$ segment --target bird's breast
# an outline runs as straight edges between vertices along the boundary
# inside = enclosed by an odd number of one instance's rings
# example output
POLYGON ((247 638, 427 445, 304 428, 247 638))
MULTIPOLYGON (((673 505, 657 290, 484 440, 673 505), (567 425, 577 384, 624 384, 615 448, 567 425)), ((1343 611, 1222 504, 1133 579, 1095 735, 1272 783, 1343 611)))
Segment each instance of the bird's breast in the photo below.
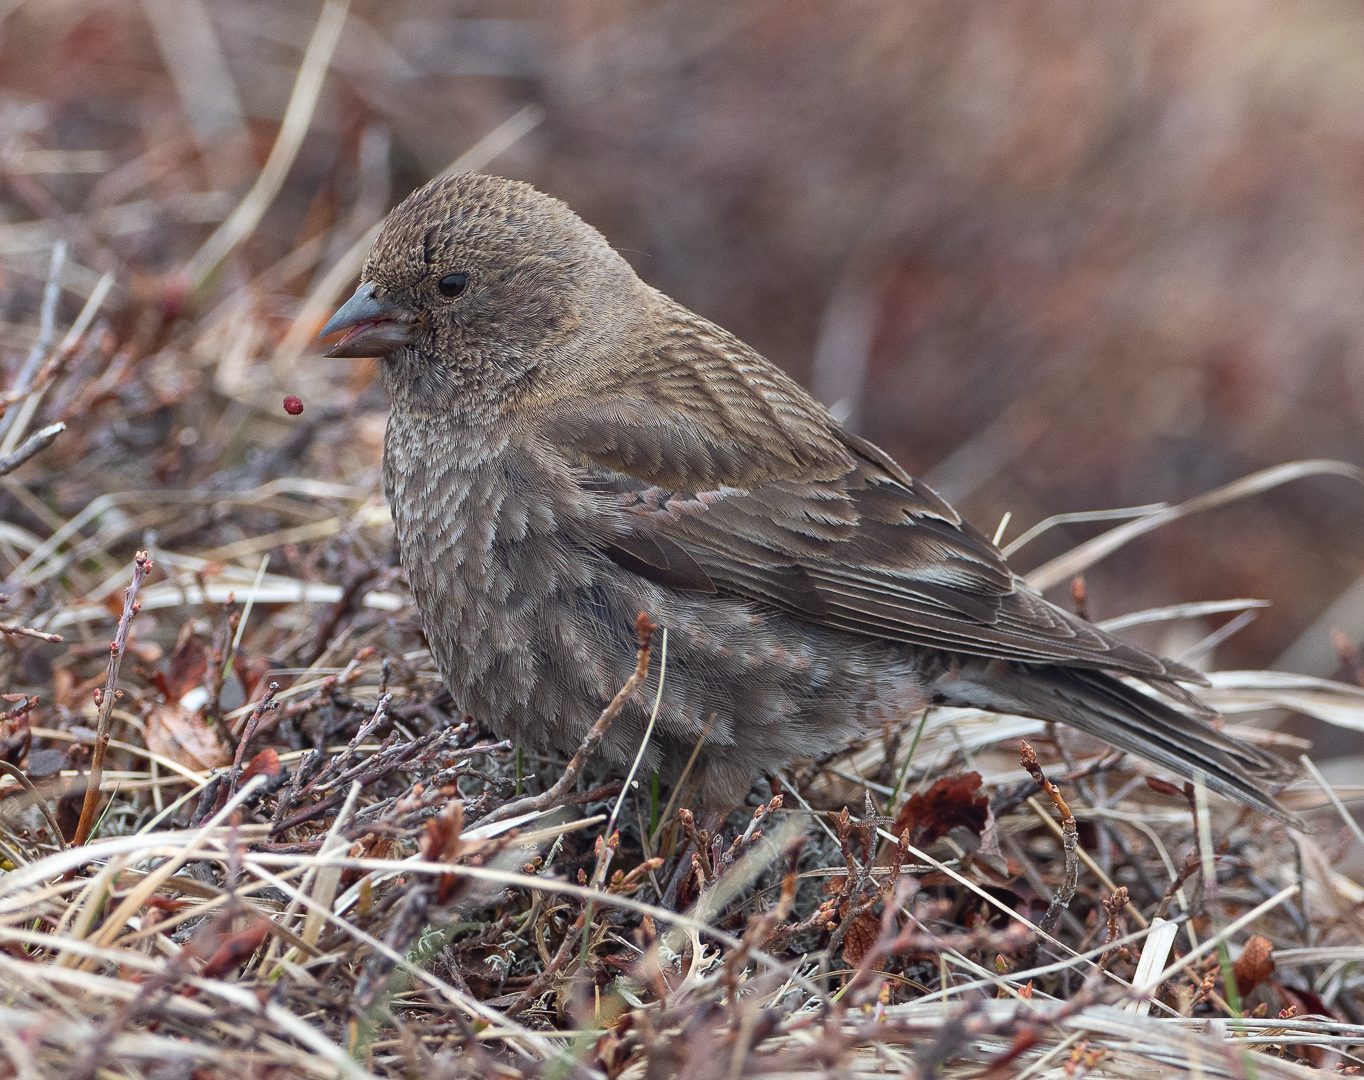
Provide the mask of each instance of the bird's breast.
POLYGON ((554 464, 495 429, 450 426, 443 431, 396 415, 390 421, 385 447, 384 480, 405 568, 435 658, 452 690, 495 676, 511 684, 505 674, 521 670, 527 683, 535 680, 536 658, 531 644, 539 635, 537 623, 555 601, 589 586, 593 561, 585 561, 571 543, 571 520, 589 510, 577 488, 554 475, 554 464))

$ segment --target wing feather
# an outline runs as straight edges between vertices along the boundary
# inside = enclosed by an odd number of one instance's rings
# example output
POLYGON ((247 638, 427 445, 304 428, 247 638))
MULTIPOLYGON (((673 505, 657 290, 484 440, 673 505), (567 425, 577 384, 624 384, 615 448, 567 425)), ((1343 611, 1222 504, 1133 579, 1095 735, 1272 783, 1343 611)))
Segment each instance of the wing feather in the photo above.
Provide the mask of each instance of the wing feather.
POLYGON ((1046 601, 1012 573, 1000 551, 928 486, 912 477, 879 448, 843 430, 794 383, 723 331, 684 311, 671 338, 602 392, 553 403, 541 428, 604 505, 599 534, 583 538, 621 566, 668 587, 736 596, 853 634, 991 658, 1112 669, 1158 680, 1203 681, 1198 673, 1127 643, 1046 601))

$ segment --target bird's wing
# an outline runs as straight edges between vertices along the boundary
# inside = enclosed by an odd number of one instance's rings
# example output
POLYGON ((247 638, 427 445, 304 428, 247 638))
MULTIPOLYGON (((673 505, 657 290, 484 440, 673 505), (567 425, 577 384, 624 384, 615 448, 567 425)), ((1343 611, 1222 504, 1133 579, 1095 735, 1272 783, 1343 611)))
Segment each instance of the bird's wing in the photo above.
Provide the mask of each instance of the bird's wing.
POLYGON ((573 459, 605 467, 669 491, 700 492, 724 487, 754 489, 771 480, 789 477, 834 480, 847 472, 853 460, 847 444, 832 427, 827 414, 791 379, 727 332, 678 307, 650 350, 627 358, 618 370, 604 363, 593 374, 600 384, 538 409, 534 424, 573 459))
POLYGON ((1160 680, 1204 681, 1192 670, 1130 645, 1046 601, 1014 576, 998 549, 925 484, 911 477, 877 447, 841 430, 815 403, 759 358, 756 378, 725 364, 720 379, 699 387, 695 364, 681 364, 663 393, 613 392, 556 404, 549 439, 580 468, 584 484, 606 497, 613 509, 592 541, 620 566, 667 586, 741 597, 852 634, 1007 660, 1114 669, 1160 680))

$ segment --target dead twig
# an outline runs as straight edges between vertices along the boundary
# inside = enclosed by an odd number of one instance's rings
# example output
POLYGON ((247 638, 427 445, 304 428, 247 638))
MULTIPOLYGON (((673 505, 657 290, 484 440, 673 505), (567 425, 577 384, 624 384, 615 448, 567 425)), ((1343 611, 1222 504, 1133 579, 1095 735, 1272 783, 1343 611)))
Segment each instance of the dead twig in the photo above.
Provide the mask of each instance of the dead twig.
POLYGON ((124 606, 110 650, 104 689, 96 691, 96 702, 100 710, 82 810, 72 842, 73 847, 83 845, 89 837, 94 825, 103 770, 103 764, 109 741, 109 725, 114 704, 120 693, 117 689, 117 681, 132 621, 141 609, 135 598, 154 564, 145 552, 136 553, 132 581, 125 592, 124 606))
POLYGON ((227 255, 254 230, 279 191, 310 127, 320 91, 349 10, 349 0, 330 0, 324 6, 302 61, 278 135, 265 164, 248 194, 204 244, 184 269, 183 274, 190 291, 197 291, 227 255))
MULTIPOLYGON (((395 748, 391 736, 376 754, 339 778, 330 794, 318 802, 272 824, 270 835, 277 835, 321 816, 344 801, 350 782, 358 782, 364 787, 368 787, 393 774, 413 759, 428 755, 447 737, 448 731, 436 731, 395 748)), ((307 793, 311 783, 296 793, 292 786, 281 801, 280 806, 291 805, 298 795, 307 793)), ((298 775, 303 775, 304 765, 300 764, 298 775)))
POLYGON ((590 913, 589 908, 585 908, 564 937, 555 955, 530 984, 506 1010, 505 1015, 510 1019, 523 1011, 551 986, 554 978, 572 952, 588 920, 590 913))
POLYGON ((1202 869, 1202 861, 1198 850, 1195 846, 1188 854, 1181 868, 1164 893, 1152 918, 1165 918, 1172 900, 1191 876, 1202 869))
POLYGON ((48 633, 29 627, 13 624, 0 624, 0 634, 28 637, 51 643, 60 643, 64 640, 61 635, 48 633))
POLYGON ((1063 878, 1038 925, 1043 933, 1050 934, 1061 914, 1068 906, 1078 883, 1078 832, 1074 817, 1055 785, 1048 780, 1042 770, 1035 752, 1027 742, 1020 740, 1020 759, 1023 766, 1037 784, 1048 794, 1061 817, 1063 836, 1064 866, 1063 878))
POLYGON ((739 948, 731 951, 725 958, 721 982, 731 1003, 738 999, 739 977, 747 963, 752 949, 763 947, 772 936, 778 925, 788 918, 794 906, 798 879, 798 861, 807 841, 807 837, 797 837, 788 844, 783 854, 787 863, 777 903, 766 911, 750 917, 739 948))
MULTIPOLYGON (((0 458, 0 476, 7 475, 50 446, 66 428, 66 423, 58 422, 42 429, 32 435, 16 449, 0 458)), ((9 632, 17 632, 5 627, 0 628, 9 632)), ((34 632, 32 636, 42 636, 34 632)))
POLYGON ((23 771, 10 763, 0 759, 0 771, 10 775, 24 787, 44 815, 55 842, 63 851, 67 846, 66 841, 62 835, 61 830, 46 800, 23 771))
MULTIPOLYGON (((68 241, 58 239, 53 246, 48 275, 40 307, 40 329, 15 382, 14 393, 19 396, 26 394, 41 363, 51 347, 56 328, 56 314, 61 292, 61 281, 68 251, 68 241)), ((16 421, 17 417, 4 418, 0 414, 0 434, 7 434, 16 421)), ((23 433, 19 430, 11 437, 15 442, 23 433)))
POLYGON ((220 795, 220 802, 225 804, 226 800, 234 794, 240 774, 242 761, 248 744, 255 733, 261 717, 267 712, 279 708, 273 699, 280 689, 279 683, 272 681, 269 685, 265 695, 252 711, 242 735, 238 742, 227 784, 220 795))
MULTIPOLYGON (((1121 913, 1128 903, 1128 890, 1123 886, 1119 886, 1117 890, 1101 899, 1106 918, 1106 942, 1115 942, 1122 936, 1122 928, 1119 921, 1121 913)), ((1106 969, 1116 957, 1130 958, 1130 952, 1124 947, 1114 947, 1105 951, 1099 961, 1099 969, 1106 969)))

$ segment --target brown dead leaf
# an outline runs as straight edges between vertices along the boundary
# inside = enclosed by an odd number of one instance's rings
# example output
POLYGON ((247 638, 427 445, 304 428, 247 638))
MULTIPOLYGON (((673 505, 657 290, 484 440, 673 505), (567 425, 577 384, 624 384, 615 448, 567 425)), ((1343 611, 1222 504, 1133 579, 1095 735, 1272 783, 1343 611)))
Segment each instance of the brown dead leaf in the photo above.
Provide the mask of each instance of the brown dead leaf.
POLYGON ((278 775, 280 770, 280 761, 277 751, 271 747, 262 750, 253 757, 242 773, 239 782, 243 784, 255 775, 262 775, 273 777, 278 775))
POLYGON ((149 749, 185 767, 199 772, 230 765, 233 756, 219 741, 213 728, 198 715, 174 702, 155 706, 147 718, 146 741, 149 749))
POLYGON ((426 831, 419 841, 421 857, 427 861, 453 861, 458 858, 462 848, 460 836, 463 828, 463 802, 451 801, 438 816, 426 822, 426 831))
POLYGON ((1233 967, 1238 992, 1244 998, 1275 971, 1276 965, 1272 955, 1273 944, 1266 938, 1260 935, 1255 935, 1249 939, 1233 967))
POLYGON ((61 708, 69 709, 73 707, 74 693, 76 682, 76 674, 68 668, 59 668, 54 671, 53 679, 55 703, 61 708))
POLYGON ((880 917, 871 911, 863 911, 848 928, 842 942, 842 953, 844 961, 849 967, 857 967, 863 958, 876 941, 880 931, 880 917))
POLYGON ((202 643, 194 636, 191 624, 186 624, 182 629, 176 644, 166 662, 162 671, 158 672, 154 680, 158 688, 170 702, 177 702, 190 690, 203 682, 207 669, 207 655, 202 643))
POLYGON ((200 974, 204 978, 219 979, 248 960, 264 940, 269 930, 269 921, 256 916, 244 927, 231 932, 226 929, 231 923, 227 920, 221 920, 213 925, 208 933, 197 936, 189 948, 191 953, 205 958, 205 965, 200 974))
POLYGON ((1164 795, 1180 799, 1184 799, 1184 791, 1176 785, 1157 777, 1147 776, 1144 780, 1150 789, 1164 795))
POLYGON ((978 793, 982 781, 979 773, 973 772, 962 775, 939 778, 927 791, 911 796, 900 811, 892 831, 897 837, 906 830, 920 843, 930 843, 957 827, 964 827, 979 836, 984 828, 988 814, 989 802, 986 796, 978 793))

